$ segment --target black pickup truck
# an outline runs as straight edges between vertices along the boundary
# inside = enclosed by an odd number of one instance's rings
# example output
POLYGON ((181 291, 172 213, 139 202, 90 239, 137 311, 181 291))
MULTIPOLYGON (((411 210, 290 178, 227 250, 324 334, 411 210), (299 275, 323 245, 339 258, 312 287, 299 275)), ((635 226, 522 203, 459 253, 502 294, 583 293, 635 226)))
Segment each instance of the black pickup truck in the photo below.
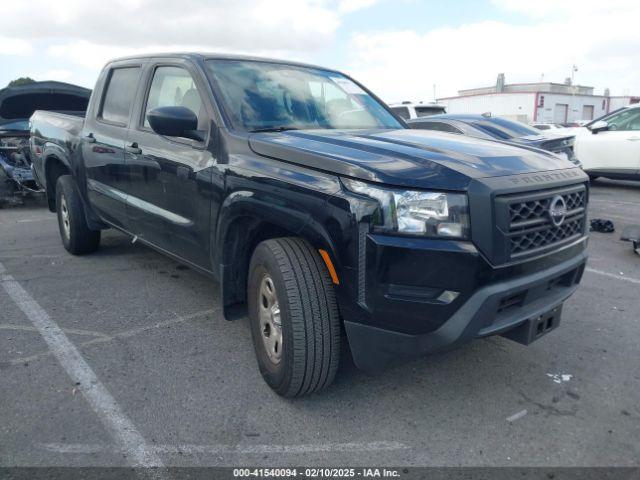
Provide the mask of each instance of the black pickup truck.
POLYGON ((268 385, 283 396, 304 395, 330 385, 335 375, 345 334, 356 366, 371 370, 420 355, 452 348, 476 338, 499 334, 526 345, 558 326, 563 303, 578 287, 586 262, 588 177, 573 164, 543 151, 439 132, 410 129, 364 86, 338 71, 290 62, 223 55, 175 54, 120 59, 109 63, 100 74, 84 118, 39 111, 32 116, 30 144, 37 180, 46 190, 50 210, 57 212, 63 245, 74 255, 97 250, 102 229, 112 227, 218 280, 225 317, 230 320, 248 315, 260 370, 268 385))

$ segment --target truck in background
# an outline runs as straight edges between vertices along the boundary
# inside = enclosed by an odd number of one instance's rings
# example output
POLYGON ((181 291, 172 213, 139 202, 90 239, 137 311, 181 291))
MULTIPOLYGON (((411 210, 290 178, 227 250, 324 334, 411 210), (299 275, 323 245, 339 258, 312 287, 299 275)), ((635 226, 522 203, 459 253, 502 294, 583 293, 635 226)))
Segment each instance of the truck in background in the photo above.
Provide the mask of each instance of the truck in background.
POLYGON ((41 110, 65 112, 82 116, 86 110, 91 91, 85 88, 65 83, 52 81, 45 81, 10 87, 0 90, 0 166, 14 190, 23 191, 38 191, 31 169, 31 157, 29 149, 29 119, 36 110, 41 110))

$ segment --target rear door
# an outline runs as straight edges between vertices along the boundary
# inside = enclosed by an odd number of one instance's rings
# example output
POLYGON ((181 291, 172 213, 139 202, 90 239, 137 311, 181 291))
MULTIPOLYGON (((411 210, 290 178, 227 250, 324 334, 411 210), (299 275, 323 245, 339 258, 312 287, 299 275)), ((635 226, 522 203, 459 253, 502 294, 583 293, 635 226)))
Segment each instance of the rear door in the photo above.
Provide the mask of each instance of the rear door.
POLYGON ((214 157, 207 148, 211 125, 211 115, 208 109, 206 87, 199 73, 188 61, 179 59, 150 61, 145 74, 145 89, 125 146, 127 163, 131 176, 130 194, 128 202, 129 217, 137 235, 156 246, 206 269, 211 270, 209 256, 210 235, 211 181, 214 157), (152 131, 146 116, 148 111, 161 106, 183 106, 192 110, 198 118, 198 129, 206 132, 206 139, 202 142, 184 138, 161 136, 152 131))
POLYGON ((87 113, 82 135, 82 150, 87 179, 87 194, 90 202, 104 220, 122 229, 129 230, 126 208, 128 185, 128 173, 125 165, 124 146, 130 119, 131 108, 136 94, 141 74, 141 67, 140 63, 120 62, 111 65, 102 72, 99 90, 93 93, 96 97, 87 113))

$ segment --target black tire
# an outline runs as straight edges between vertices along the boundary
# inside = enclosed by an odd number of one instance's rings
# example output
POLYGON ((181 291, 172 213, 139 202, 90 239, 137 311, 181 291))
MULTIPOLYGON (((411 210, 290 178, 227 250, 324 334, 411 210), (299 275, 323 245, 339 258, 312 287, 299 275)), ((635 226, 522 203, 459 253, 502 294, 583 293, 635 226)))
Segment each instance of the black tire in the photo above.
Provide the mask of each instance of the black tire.
POLYGON ((63 245, 66 250, 75 255, 80 255, 93 252, 98 248, 100 241, 100 230, 92 230, 88 228, 83 205, 74 180, 71 175, 63 175, 57 178, 56 187, 56 208, 60 233, 63 245))
POLYGON ((321 257, 307 242, 299 238, 286 237, 264 241, 257 246, 251 258, 248 279, 248 303, 252 337, 261 374, 269 386, 278 394, 285 397, 303 396, 325 388, 333 382, 339 364, 341 340, 339 313, 331 278, 321 257), (265 300, 261 289, 267 286, 270 278, 275 288, 275 296, 279 306, 279 316, 281 327, 280 359, 276 363, 271 357, 276 349, 268 355, 266 335, 261 323, 260 304, 265 300))

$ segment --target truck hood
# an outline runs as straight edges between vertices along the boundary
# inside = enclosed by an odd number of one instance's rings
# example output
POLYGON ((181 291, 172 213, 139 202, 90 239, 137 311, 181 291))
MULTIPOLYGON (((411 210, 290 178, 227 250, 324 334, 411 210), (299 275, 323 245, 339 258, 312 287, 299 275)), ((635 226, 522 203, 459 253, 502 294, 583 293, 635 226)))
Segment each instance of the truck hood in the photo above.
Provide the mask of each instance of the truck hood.
POLYGON ((473 178, 494 177, 575 168, 573 164, 554 155, 538 150, 464 136, 426 130, 401 129, 397 130, 302 130, 273 133, 254 133, 249 138, 250 148, 257 154, 337 174, 369 181, 399 186, 456 190, 464 190, 473 178))

